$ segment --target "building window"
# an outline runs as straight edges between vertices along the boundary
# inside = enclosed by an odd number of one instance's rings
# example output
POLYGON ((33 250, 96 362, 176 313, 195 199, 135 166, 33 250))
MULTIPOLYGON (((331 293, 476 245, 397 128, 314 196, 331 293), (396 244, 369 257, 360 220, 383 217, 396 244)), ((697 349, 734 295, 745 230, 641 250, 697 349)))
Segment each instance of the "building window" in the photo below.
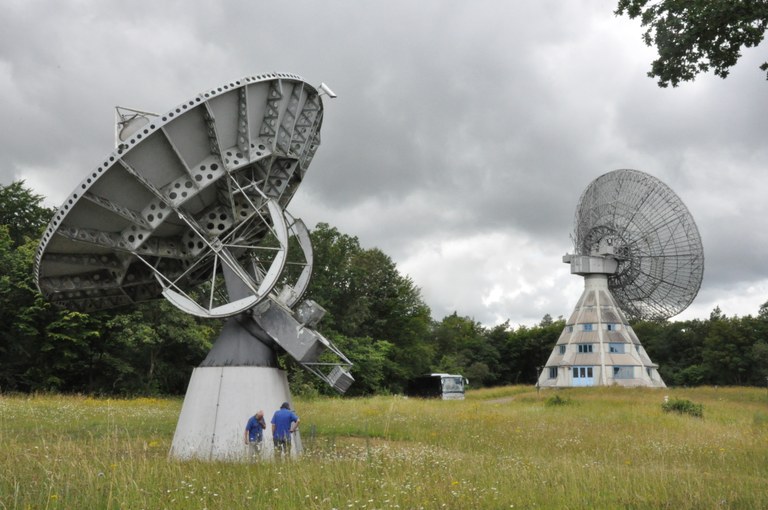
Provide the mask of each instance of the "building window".
POLYGON ((586 367, 580 366, 582 367, 573 367, 573 378, 593 378, 593 367, 586 367))
POLYGON ((557 377, 557 368, 555 367, 550 367, 549 370, 549 379, 556 379, 557 377))
POLYGON ((619 343, 610 343, 609 346, 609 352, 612 353, 623 353, 625 352, 624 345, 625 344, 619 343))
POLYGON ((579 344, 578 347, 578 352, 581 353, 592 353, 593 351, 593 345, 591 344, 579 344))
POLYGON ((592 331, 593 329, 593 324, 589 323, 590 324, 583 324, 583 331, 592 331))
POLYGON ((566 350, 566 344, 565 346, 564 344, 559 346, 559 353, 561 354, 565 354, 566 350))
POLYGON ((653 370, 650 368, 646 368, 647 373, 649 378, 652 379, 653 379, 653 370))
POLYGON ((618 324, 606 324, 608 332, 609 331, 617 331, 619 326, 618 324))
POLYGON ((572 332, 573 332, 573 325, 568 325, 570 326, 566 326, 568 327, 566 328, 569 333, 572 332))
POLYGON ((625 366, 613 366, 613 375, 614 379, 628 379, 633 378, 634 374, 633 373, 633 367, 625 366))

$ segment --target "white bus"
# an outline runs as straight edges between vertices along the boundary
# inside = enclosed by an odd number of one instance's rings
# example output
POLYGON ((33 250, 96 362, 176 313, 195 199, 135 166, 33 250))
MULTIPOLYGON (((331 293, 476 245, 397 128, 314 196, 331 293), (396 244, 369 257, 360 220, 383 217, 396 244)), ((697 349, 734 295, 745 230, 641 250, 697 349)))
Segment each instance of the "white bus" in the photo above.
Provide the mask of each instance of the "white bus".
POLYGON ((436 373, 422 375, 415 378, 410 381, 405 394, 411 396, 429 398, 441 398, 444 400, 463 400, 465 395, 465 386, 468 385, 468 380, 461 375, 456 374, 436 373))

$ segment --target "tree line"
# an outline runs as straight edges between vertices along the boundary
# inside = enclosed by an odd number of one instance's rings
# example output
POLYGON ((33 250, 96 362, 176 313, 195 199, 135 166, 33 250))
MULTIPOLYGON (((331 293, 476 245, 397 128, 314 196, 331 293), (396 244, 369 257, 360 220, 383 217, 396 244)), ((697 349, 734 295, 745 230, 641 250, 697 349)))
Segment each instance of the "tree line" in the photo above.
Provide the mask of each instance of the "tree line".
MULTIPOLYGON (((54 211, 41 206, 43 199, 19 181, 0 188, 0 391, 49 391, 131 395, 184 394, 192 369, 203 360, 219 332, 222 322, 200 319, 184 314, 162 299, 133 307, 89 314, 60 309, 45 301, 34 286, 33 257, 40 237, 54 211)), ((436 322, 421 296, 420 290, 409 277, 401 275, 392 259, 377 248, 362 248, 357 238, 343 233, 323 222, 311 231, 316 264, 307 296, 328 310, 317 328, 352 360, 355 383, 347 394, 354 395, 401 392, 412 376, 437 371, 464 374, 474 387, 514 384, 534 384, 566 323, 547 314, 539 324, 530 327, 505 324, 489 327, 456 312, 436 322)), ((726 317, 716 308, 707 320, 672 322, 637 322, 632 325, 668 385, 765 385, 768 372, 768 302, 755 317, 726 317)), ((279 361, 287 371, 294 392, 308 394, 333 392, 284 354, 279 361)))

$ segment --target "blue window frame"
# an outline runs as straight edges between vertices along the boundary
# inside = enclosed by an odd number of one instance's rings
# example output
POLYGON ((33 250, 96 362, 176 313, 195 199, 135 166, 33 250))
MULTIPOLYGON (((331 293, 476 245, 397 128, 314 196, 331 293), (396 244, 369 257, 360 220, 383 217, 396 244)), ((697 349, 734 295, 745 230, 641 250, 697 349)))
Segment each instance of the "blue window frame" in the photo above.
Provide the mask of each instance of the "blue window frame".
POLYGON ((574 366, 572 369, 573 378, 572 376, 572 382, 574 386, 591 386, 594 384, 593 375, 593 367, 589 366, 574 366))

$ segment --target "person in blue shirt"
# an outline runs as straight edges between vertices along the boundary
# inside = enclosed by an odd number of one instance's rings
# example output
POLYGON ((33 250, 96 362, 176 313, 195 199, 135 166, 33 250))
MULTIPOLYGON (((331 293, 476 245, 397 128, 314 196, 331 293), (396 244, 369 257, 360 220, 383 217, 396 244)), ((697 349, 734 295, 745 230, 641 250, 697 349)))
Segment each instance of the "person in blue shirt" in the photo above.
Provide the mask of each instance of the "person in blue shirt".
POLYGON ((276 452, 281 452, 285 455, 290 455, 292 433, 294 433, 299 425, 299 417, 291 410, 288 402, 284 402, 279 410, 275 412, 271 421, 274 447, 276 452))
POLYGON ((256 457, 260 454, 263 437, 263 430, 266 429, 263 410, 259 410, 254 416, 250 417, 245 427, 244 440, 246 445, 250 445, 252 456, 256 457))

